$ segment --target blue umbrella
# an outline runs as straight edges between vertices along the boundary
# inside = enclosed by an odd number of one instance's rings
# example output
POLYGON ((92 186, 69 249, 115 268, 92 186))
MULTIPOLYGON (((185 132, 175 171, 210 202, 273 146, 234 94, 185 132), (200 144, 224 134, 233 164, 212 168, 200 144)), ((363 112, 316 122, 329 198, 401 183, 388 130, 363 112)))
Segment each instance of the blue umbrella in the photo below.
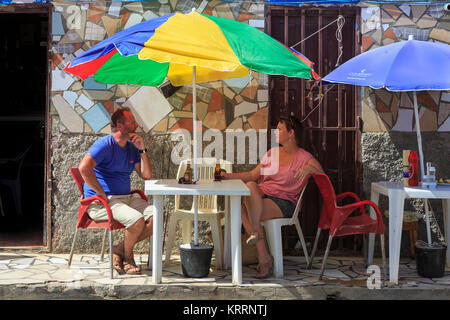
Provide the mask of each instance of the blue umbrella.
MULTIPOLYGON (((413 40, 409 35, 409 40, 390 44, 363 53, 349 60, 322 79, 324 84, 336 83, 366 86, 376 89, 385 88, 390 91, 413 91, 415 118, 422 180, 424 176, 424 166, 416 90, 450 90, 450 45, 439 43, 413 40)), ((431 246, 431 238, 429 227, 428 206, 425 200, 425 208, 427 212, 428 242, 431 246)))
POLYGON ((323 82, 351 84, 361 86, 368 86, 374 89, 378 89, 385 88, 390 91, 450 90, 450 46, 442 43, 409 40, 394 43, 371 50, 361 54, 349 60, 323 78, 323 82))

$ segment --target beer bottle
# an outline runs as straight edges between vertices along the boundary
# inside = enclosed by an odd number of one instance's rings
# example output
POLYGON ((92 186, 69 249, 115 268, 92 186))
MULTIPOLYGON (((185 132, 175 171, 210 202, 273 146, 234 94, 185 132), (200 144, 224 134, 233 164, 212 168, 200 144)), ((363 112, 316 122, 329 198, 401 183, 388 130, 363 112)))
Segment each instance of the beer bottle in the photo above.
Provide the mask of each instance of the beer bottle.
POLYGON ((184 176, 184 183, 189 184, 193 183, 192 182, 192 171, 190 165, 189 161, 188 163, 187 161, 187 166, 184 176))
POLYGON ((222 177, 221 178, 221 174, 220 161, 218 160, 217 159, 216 164, 214 175, 214 180, 216 181, 220 181, 222 177))

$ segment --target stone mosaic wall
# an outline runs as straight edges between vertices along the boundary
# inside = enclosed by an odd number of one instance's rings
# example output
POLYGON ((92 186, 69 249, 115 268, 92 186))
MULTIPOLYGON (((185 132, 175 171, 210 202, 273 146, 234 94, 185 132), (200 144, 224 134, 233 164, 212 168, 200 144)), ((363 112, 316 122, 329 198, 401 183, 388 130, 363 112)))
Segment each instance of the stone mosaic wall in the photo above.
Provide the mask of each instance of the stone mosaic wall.
MULTIPOLYGON (((398 41, 407 40, 409 35, 413 35, 416 40, 440 42, 450 44, 450 13, 443 10, 443 5, 369 5, 359 4, 365 6, 361 10, 362 51, 366 51, 398 41)), ((363 103, 362 110, 365 132, 372 132, 395 131, 410 132, 415 130, 412 93, 392 93, 386 90, 375 90, 368 88, 363 88, 363 103)), ((422 131, 431 131, 446 132, 450 131, 450 91, 423 91, 418 93, 420 125, 422 131)), ((435 76, 449 76, 437 74, 435 76)))
MULTIPOLYGON (((173 12, 185 12, 195 8, 204 13, 240 21, 264 29, 264 3, 188 0, 162 0, 140 2, 108 2, 75 4, 71 2, 54 2, 52 30, 53 49, 52 66, 52 86, 51 109, 54 132, 69 133, 110 133, 109 115, 119 107, 128 106, 133 110, 140 125, 138 131, 151 133, 168 132, 181 128, 192 130, 192 88, 188 86, 182 88, 167 99, 160 88, 95 83, 93 77, 83 81, 66 73, 62 70, 69 61, 105 38, 142 21, 173 12), (144 111, 149 108, 153 109, 151 113, 144 111)), ((230 129, 267 128, 267 75, 252 73, 243 78, 199 84, 198 97, 198 119, 203 122, 203 128, 230 129)), ((417 40, 450 42, 449 13, 443 10, 443 6, 423 5, 377 5, 360 3, 361 10, 362 52, 397 41, 406 40, 411 33, 417 40)), ((363 87, 363 116, 365 132, 395 131, 412 132, 414 127, 411 93, 391 93, 385 90, 374 90, 363 87)), ((450 131, 450 92, 440 92, 425 91, 418 94, 422 131, 450 131)))
MULTIPOLYGON (((161 0, 141 2, 108 2, 75 4, 71 2, 54 2, 52 35, 53 45, 52 68, 51 107, 53 133, 94 133, 99 134, 110 133, 109 116, 118 108, 127 106, 131 108, 140 126, 137 132, 154 133, 163 133, 182 128, 192 131, 192 86, 184 86, 174 94, 166 98, 161 88, 96 83, 92 76, 83 82, 62 70, 68 62, 100 41, 120 31, 140 22, 173 12, 186 12, 194 8, 203 13, 240 21, 264 29, 264 5, 250 2, 239 3, 199 0, 161 0)), ((243 78, 198 84, 197 97, 198 120, 202 121, 204 129, 213 128, 221 130, 230 129, 265 129, 267 125, 267 76, 252 73, 243 78)))

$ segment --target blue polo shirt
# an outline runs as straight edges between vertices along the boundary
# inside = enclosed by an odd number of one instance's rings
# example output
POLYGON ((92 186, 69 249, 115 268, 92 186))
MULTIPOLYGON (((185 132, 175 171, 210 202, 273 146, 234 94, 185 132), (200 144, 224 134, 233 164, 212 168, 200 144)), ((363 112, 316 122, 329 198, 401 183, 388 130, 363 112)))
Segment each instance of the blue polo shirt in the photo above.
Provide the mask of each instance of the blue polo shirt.
MULTIPOLYGON (((94 169, 95 174, 106 195, 122 195, 130 193, 130 176, 134 169, 135 163, 139 163, 141 160, 138 149, 128 140, 125 147, 120 147, 114 138, 112 134, 110 134, 95 141, 87 153, 96 161, 96 165, 94 169)), ((85 183, 84 186, 84 196, 88 197, 96 195, 98 194, 85 183)))

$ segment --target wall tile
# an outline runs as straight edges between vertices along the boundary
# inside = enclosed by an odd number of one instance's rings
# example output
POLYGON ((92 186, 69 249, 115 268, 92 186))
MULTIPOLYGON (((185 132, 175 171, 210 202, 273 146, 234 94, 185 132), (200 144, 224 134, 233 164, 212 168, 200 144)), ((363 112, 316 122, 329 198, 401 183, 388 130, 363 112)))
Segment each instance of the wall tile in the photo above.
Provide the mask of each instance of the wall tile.
POLYGON ((73 109, 75 107, 75 103, 78 97, 77 93, 72 91, 64 91, 63 96, 63 97, 69 104, 73 109))
POLYGON ((238 94, 240 94, 243 89, 248 85, 250 84, 252 77, 250 74, 244 77, 228 79, 224 80, 223 82, 228 86, 235 92, 238 94))
POLYGON ((258 111, 252 115, 248 118, 248 122, 251 126, 253 128, 257 130, 260 129, 267 129, 268 117, 268 108, 263 108, 258 111))
POLYGON ((258 106, 257 104, 244 101, 244 102, 235 106, 234 116, 235 118, 240 116, 243 115, 256 112, 258 110, 258 106))
POLYGON ((84 81, 83 85, 86 90, 105 90, 107 86, 103 83, 100 83, 96 82, 93 76, 90 76, 84 81))
MULTIPOLYGON (((437 121, 436 112, 429 110, 431 109, 425 108, 420 108, 421 113, 420 118, 420 125, 421 131, 425 132, 430 131, 436 131, 437 129, 437 121)), ((414 125, 414 130, 416 130, 415 126, 414 125)))
POLYGON ((75 81, 73 77, 69 74, 64 71, 59 69, 60 68, 54 68, 56 69, 52 71, 52 91, 64 91, 68 89, 73 83, 75 81))
POLYGON ((425 15, 416 23, 418 27, 422 29, 431 28, 437 25, 437 20, 428 15, 425 15))
POLYGON ((113 0, 109 8, 108 13, 109 15, 118 17, 120 16, 121 2, 122 1, 115 1, 113 0))
POLYGON ((90 127, 94 132, 95 133, 97 133, 102 129, 109 124, 110 124, 110 116, 109 112, 105 109, 101 103, 98 103, 83 114, 82 116, 87 123, 88 123, 90 127))
POLYGON ((112 18, 107 16, 103 16, 102 19, 103 24, 105 28, 108 37, 109 37, 115 34, 118 30, 119 25, 121 20, 118 18, 112 18))
POLYGON ((450 117, 439 127, 438 131, 441 132, 450 132, 450 117))
POLYGON ((90 21, 88 21, 86 25, 85 38, 85 40, 91 40, 100 41, 104 39, 105 37, 106 30, 102 27, 90 21))
POLYGON ((95 103, 84 94, 82 92, 78 98, 76 102, 82 106, 85 110, 89 110, 95 103))
POLYGON ((382 9, 388 13, 389 13, 389 15, 395 19, 397 19, 402 13, 400 9, 396 6, 394 5, 390 5, 391 4, 387 5, 383 5, 382 8, 382 9))
POLYGON ((450 103, 441 102, 439 107, 438 120, 438 125, 442 125, 442 124, 450 115, 450 103))
POLYGON ((204 126, 208 128, 212 128, 222 130, 226 129, 226 125, 225 116, 224 110, 218 110, 220 111, 213 112, 209 112, 206 116, 203 121, 204 126))
POLYGON ((413 21, 416 22, 417 22, 420 17, 424 14, 427 8, 427 6, 425 5, 413 5, 411 6, 413 21))
POLYGON ((450 44, 450 30, 440 29, 435 28, 434 30, 433 28, 429 35, 430 37, 430 38, 446 43, 450 44))
POLYGON ((83 132, 83 121, 80 117, 74 110, 61 95, 56 95, 52 97, 52 102, 54 106, 58 113, 60 120, 69 131, 70 132, 79 133, 83 132))
POLYGON ((124 106, 130 107, 138 123, 146 133, 150 130, 173 110, 172 108, 167 100, 161 92, 157 88, 153 87, 142 86, 139 90, 124 103, 124 106))
POLYGON ((54 35, 64 35, 65 33, 62 21, 62 17, 60 13, 54 12, 52 15, 52 27, 51 34, 54 35))
POLYGON ((411 7, 408 5, 401 5, 397 7, 405 14, 405 15, 409 17, 411 13, 411 7))
POLYGON ((229 129, 242 129, 243 127, 243 123, 242 118, 238 117, 240 118, 233 119, 235 120, 226 128, 229 129))
POLYGON ((126 29, 141 22, 143 19, 142 15, 136 13, 132 13, 128 19, 123 29, 126 29))
POLYGON ((411 132, 412 130, 413 110, 409 109, 400 108, 398 112, 398 115, 397 120, 395 124, 392 128, 391 130, 394 131, 398 131, 411 132))

